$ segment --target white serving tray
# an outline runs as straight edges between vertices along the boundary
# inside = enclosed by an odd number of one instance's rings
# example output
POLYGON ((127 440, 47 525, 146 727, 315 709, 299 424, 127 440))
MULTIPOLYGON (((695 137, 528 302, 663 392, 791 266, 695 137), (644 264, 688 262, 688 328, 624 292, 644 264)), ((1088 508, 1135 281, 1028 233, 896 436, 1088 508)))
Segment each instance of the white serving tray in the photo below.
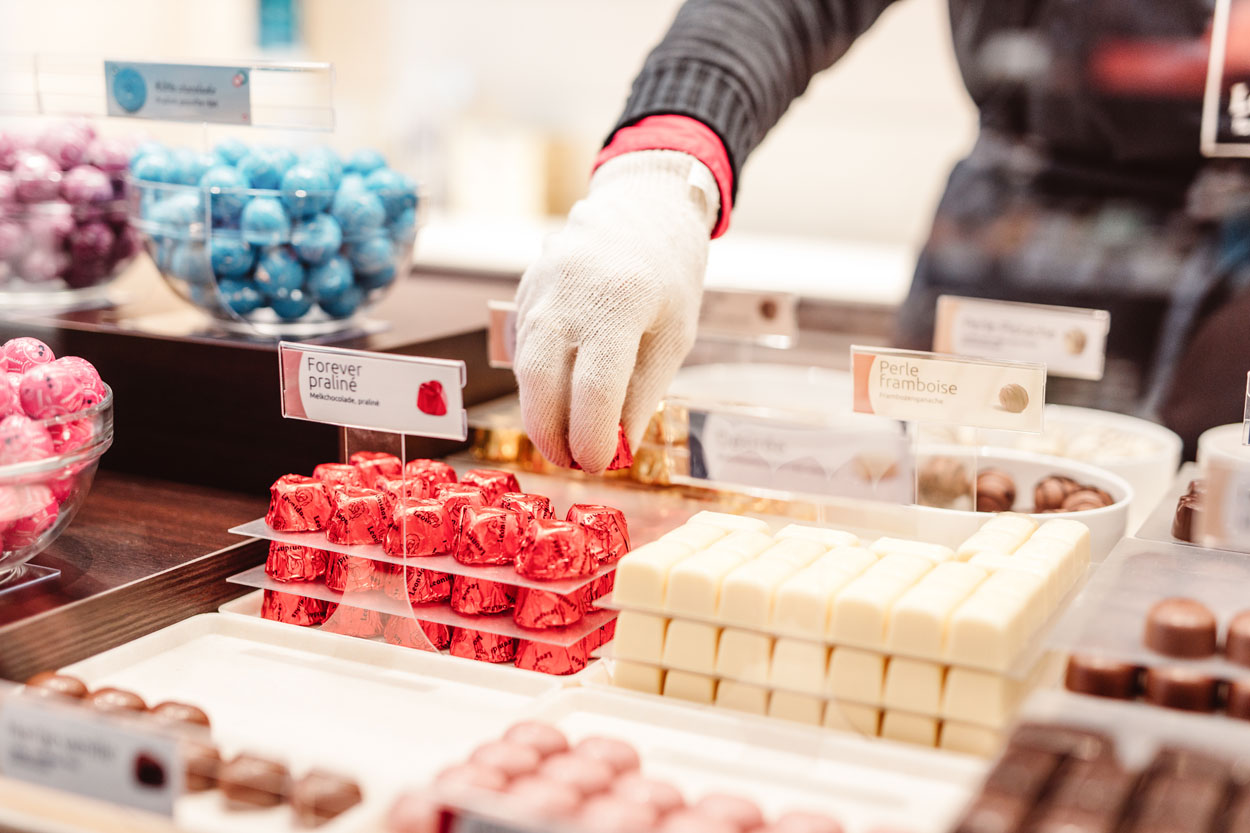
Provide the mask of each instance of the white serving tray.
MULTIPOLYGON (((561 679, 450 657, 238 616, 204 613, 63 669, 93 687, 114 686, 135 691, 151 703, 175 699, 202 707, 213 722, 212 737, 226 759, 244 750, 285 762, 296 777, 316 766, 358 778, 365 793, 365 802, 321 829, 327 832, 375 830, 400 789, 428 782, 440 769, 467 756, 481 742, 496 737, 533 708, 535 698, 558 691, 565 684, 561 679)), ((269 833, 296 830, 289 808, 226 812, 217 790, 180 798, 174 814, 178 827, 197 833, 269 833)))
POLYGON ((948 830, 988 770, 988 762, 976 758, 889 742, 682 703, 680 707, 659 698, 597 686, 569 689, 538 702, 530 716, 557 725, 575 741, 591 734, 625 739, 639 749, 644 774, 674 783, 689 802, 711 792, 738 794, 758 803, 770 819, 790 809, 823 812, 839 820, 847 833, 861 833, 884 828, 924 833, 939 833, 948 830))

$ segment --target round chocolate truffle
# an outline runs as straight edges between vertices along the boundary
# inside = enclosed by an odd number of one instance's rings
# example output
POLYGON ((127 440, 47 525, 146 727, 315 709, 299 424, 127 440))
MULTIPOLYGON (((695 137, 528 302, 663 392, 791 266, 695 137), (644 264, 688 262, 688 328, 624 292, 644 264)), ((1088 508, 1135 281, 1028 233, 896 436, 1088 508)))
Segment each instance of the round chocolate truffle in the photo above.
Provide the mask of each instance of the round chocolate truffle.
POLYGON ((143 699, 133 692, 111 687, 105 687, 92 692, 87 698, 87 703, 97 710, 105 712, 143 712, 148 709, 143 699))
POLYGON ((1000 405, 1003 409, 1011 413, 1021 413, 1028 407, 1029 401, 1028 393, 1024 387, 1015 383, 1009 383, 1001 388, 998 396, 1000 405))
POLYGON ((601 737, 586 737, 573 748, 573 754, 601 761, 609 765, 617 775, 640 769, 641 763, 638 753, 630 744, 616 739, 601 737))
POLYGON ((499 770, 510 780, 521 776, 531 774, 537 769, 542 759, 537 750, 529 746, 509 741, 493 741, 482 745, 473 752, 469 760, 471 764, 499 770))
POLYGON ((295 782, 291 791, 291 806, 297 820, 302 826, 313 827, 318 826, 338 816, 349 809, 361 803, 362 795, 359 785, 352 779, 322 771, 312 771, 295 782))
POLYGON ((211 728, 211 724, 208 716, 204 711, 193 705, 172 701, 165 701, 151 708, 151 716, 159 722, 170 724, 185 724, 201 726, 205 728, 211 728))
POLYGON ((539 775, 546 779, 553 780, 568 784, 580 791, 583 796, 590 796, 606 791, 612 784, 614 777, 614 770, 605 763, 591 758, 566 753, 553 756, 544 761, 539 770, 539 775))
POLYGON ((461 764, 447 768, 437 775, 434 782, 436 786, 451 791, 460 790, 498 792, 504 791, 508 784, 508 777, 497 768, 473 764, 461 764))
POLYGON ((534 749, 544 758, 556 754, 568 751, 569 745, 566 737, 559 729, 549 724, 536 721, 528 721, 516 724, 507 730, 503 737, 504 740, 528 746, 534 749))
POLYGON ((218 775, 219 786, 229 805, 248 807, 268 807, 280 805, 289 791, 289 776, 287 768, 280 763, 250 755, 240 755, 220 767, 218 775))
POLYGON ((976 480, 976 510, 980 512, 1003 512, 1010 511, 1014 505, 1016 496, 1016 486, 1014 480, 1006 472, 995 469, 990 469, 978 473, 976 480))
POLYGON ((1067 495, 1060 507, 1060 511, 1069 512, 1087 511, 1112 505, 1114 501, 1106 491, 1086 485, 1067 495))
POLYGON ((1058 510, 1069 495, 1080 489, 1080 484, 1071 478, 1065 476, 1052 474, 1044 478, 1037 483, 1034 490, 1034 504, 1035 512, 1044 512, 1058 510))
POLYGON ((1243 720, 1250 720, 1250 678, 1229 681, 1228 685, 1227 702, 1227 712, 1230 717, 1243 720))
POLYGON ((1154 667, 1147 669, 1145 677, 1145 700, 1152 704, 1175 709, 1198 712, 1211 712, 1215 710, 1218 700, 1219 681, 1208 675, 1182 668, 1154 667))
POLYGON ((659 817, 656 811, 649 805, 632 803, 612 795, 603 795, 591 799, 582 806, 579 817, 586 830, 592 830, 598 833, 636 833, 653 829, 659 817))
POLYGON ((686 806, 685 802, 679 790, 668 782, 648 778, 638 773, 627 773, 614 783, 611 790, 613 794, 632 802, 651 805, 661 816, 686 806))
POLYGON ((917 479, 917 485, 920 501, 926 505, 944 507, 970 492, 971 482, 966 466, 956 458, 948 457, 934 457, 925 461, 920 467, 917 479))
POLYGON ((1236 614, 1229 625, 1225 645, 1225 652, 1229 660, 1243 666, 1250 666, 1250 609, 1236 614))
POLYGON ((55 695, 77 699, 82 699, 86 697, 89 691, 86 685, 77 678, 50 671, 46 671, 35 675, 25 682, 29 694, 42 696, 55 695))
POLYGON ((508 792, 512 805, 527 816, 545 820, 566 818, 572 816, 577 810, 582 800, 582 793, 575 787, 567 783, 536 776, 527 776, 517 780, 510 785, 508 792))
POLYGON ((1065 687, 1070 691, 1095 696, 1129 700, 1136 698, 1138 692, 1140 676, 1140 667, 1091 654, 1073 654, 1069 659, 1065 675, 1065 687))
POLYGON ((741 831, 753 830, 764 825, 763 813, 755 803, 741 796, 735 795, 714 793, 704 796, 691 807, 697 812, 708 817, 720 819, 733 825, 741 831))
POLYGON ((1217 626, 1215 616, 1206 606, 1193 599, 1174 597, 1157 602, 1147 614, 1144 636, 1144 642, 1147 647, 1164 655, 1181 658, 1199 658, 1214 655, 1217 647, 1217 626))

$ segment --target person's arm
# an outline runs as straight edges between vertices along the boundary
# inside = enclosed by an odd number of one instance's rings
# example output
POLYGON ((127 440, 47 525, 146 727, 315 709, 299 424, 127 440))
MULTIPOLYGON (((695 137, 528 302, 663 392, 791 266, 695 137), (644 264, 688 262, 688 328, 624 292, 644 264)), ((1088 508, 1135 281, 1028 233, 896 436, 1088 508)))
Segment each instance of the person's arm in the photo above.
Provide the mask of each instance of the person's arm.
POLYGON ((816 73, 833 63, 893 0, 686 0, 664 40, 649 55, 616 128, 599 157, 587 197, 573 206, 566 228, 549 239, 540 258, 525 272, 518 290, 516 374, 526 432, 547 459, 564 467, 576 462, 589 473, 602 472, 616 452, 617 424, 623 425, 631 448, 636 447, 656 406, 694 342, 709 240, 726 229, 738 172, 748 156, 816 73))

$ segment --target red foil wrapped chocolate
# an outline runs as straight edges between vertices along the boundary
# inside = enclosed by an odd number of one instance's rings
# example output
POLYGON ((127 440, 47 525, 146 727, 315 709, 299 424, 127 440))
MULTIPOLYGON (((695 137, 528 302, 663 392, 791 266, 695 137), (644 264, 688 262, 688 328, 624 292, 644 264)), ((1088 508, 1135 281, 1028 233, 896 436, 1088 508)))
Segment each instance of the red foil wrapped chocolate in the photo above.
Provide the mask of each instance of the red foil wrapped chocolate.
POLYGON ((392 508, 392 512, 401 505, 414 501, 431 497, 430 485, 426 481, 413 477, 398 477, 391 479, 384 479, 379 481, 377 488, 389 498, 392 508))
POLYGON ((375 563, 369 559, 330 552, 325 577, 326 587, 335 592, 345 593, 364 592, 372 589, 376 586, 375 571, 375 563))
POLYGON ((373 610, 368 610, 339 603, 336 610, 329 614, 322 626, 322 630, 349 636, 361 638, 371 638, 382 635, 383 629, 380 612, 373 610))
POLYGON ((515 659, 517 650, 517 639, 509 637, 465 628, 455 628, 452 634, 449 647, 452 655, 486 662, 497 663, 510 662, 515 659))
POLYGON ((264 590, 261 615, 265 619, 306 627, 321 625, 338 605, 314 598, 270 590, 264 590))
POLYGON ((545 496, 514 492, 504 493, 499 499, 498 506, 518 513, 521 517, 523 526, 527 527, 532 520, 539 519, 552 519, 556 516, 550 500, 545 496))
POLYGON ((456 473, 453 467, 441 461, 419 458, 408 462, 404 467, 404 476, 418 478, 429 484, 429 492, 433 496, 434 487, 441 483, 457 483, 456 473))
POLYGON ((513 511, 496 507, 479 507, 467 506, 461 514, 461 528, 455 555, 457 561, 467 564, 492 565, 513 564, 524 535, 524 527, 520 516, 513 511))
POLYGON ((380 584, 386 595, 397 600, 407 599, 413 605, 419 605, 445 601, 450 598, 452 587, 452 577, 448 574, 432 570, 420 569, 409 565, 377 563, 377 573, 381 580, 380 584))
POLYGON ((520 493, 521 489, 515 474, 501 470, 481 469, 474 469, 464 473, 461 482, 471 484, 481 488, 488 505, 496 505, 504 493, 520 493))
POLYGON ((418 499, 396 507, 395 514, 384 543, 384 551, 394 558, 446 555, 451 554, 456 531, 455 527, 442 503, 433 499, 418 499))
MULTIPOLYGON (((618 441, 616 450, 613 457, 606 467, 606 471, 615 471, 629 468, 633 465, 634 458, 624 431, 623 425, 618 425, 618 441)), ((582 466, 573 460, 571 467, 576 470, 581 470, 582 466)))
POLYGON ((453 532, 451 553, 455 552, 458 546, 460 533, 462 529, 462 515, 465 508, 472 507, 478 508, 490 505, 479 487, 468 484, 440 484, 434 487, 434 497, 443 504, 452 523, 453 532))
POLYGON ((331 506, 325 484, 317 479, 295 474, 287 474, 272 483, 270 504, 265 520, 269 526, 278 531, 314 531, 324 529, 331 516, 331 506))
POLYGON ((366 485, 363 474, 355 465, 344 463, 324 463, 316 466, 313 473, 314 478, 326 484, 328 491, 332 493, 334 488, 339 486, 358 487, 365 487, 366 485))
POLYGON ((518 626, 533 629, 546 629, 566 626, 580 621, 586 611, 588 592, 592 584, 566 595, 530 588, 518 588, 513 618, 518 626))
POLYGON ((403 616, 394 615, 385 617, 383 637, 386 642, 400 646, 428 650, 426 639, 437 650, 446 649, 450 643, 451 633, 450 628, 439 623, 419 621, 403 616))
POLYGON ((444 416, 447 412, 447 406, 445 392, 440 382, 436 380, 430 380, 420 384, 418 391, 417 402, 418 410, 423 413, 435 416, 444 416))
POLYGON ((377 490, 355 487, 340 487, 333 493, 333 511, 326 529, 327 539, 332 543, 342 545, 383 544, 390 526, 390 509, 387 498, 377 490))
POLYGON ((598 568, 597 562, 587 549, 585 532, 581 526, 566 521, 546 520, 535 520, 529 526, 516 561, 517 572, 526 577, 537 580, 555 580, 588 575, 598 568))
POLYGON ((600 566, 614 563, 630 551, 630 544, 627 525, 623 513, 618 509, 604 505, 586 504, 575 504, 568 511, 566 520, 582 527, 586 534, 587 548, 600 566))
POLYGON ((616 629, 617 619, 613 618, 603 625, 597 632, 599 636, 598 641, 600 645, 605 644, 614 638, 616 629))
POLYGON ((515 605, 517 590, 515 586, 464 576, 454 576, 450 601, 452 610, 463 615, 490 615, 505 612, 515 605))
POLYGON ((349 464, 355 466, 361 473, 365 486, 372 488, 380 488, 379 481, 396 478, 402 476, 402 461, 394 455, 385 452, 367 451, 362 451, 351 455, 349 459, 349 464))
POLYGON ((323 577, 327 569, 328 553, 322 549, 271 541, 265 567, 265 574, 279 582, 296 582, 313 581, 323 577))
POLYGON ((515 662, 517 668, 554 675, 567 675, 579 672, 585 668, 589 660, 590 649, 584 639, 570 646, 559 646, 526 640, 519 640, 515 662))

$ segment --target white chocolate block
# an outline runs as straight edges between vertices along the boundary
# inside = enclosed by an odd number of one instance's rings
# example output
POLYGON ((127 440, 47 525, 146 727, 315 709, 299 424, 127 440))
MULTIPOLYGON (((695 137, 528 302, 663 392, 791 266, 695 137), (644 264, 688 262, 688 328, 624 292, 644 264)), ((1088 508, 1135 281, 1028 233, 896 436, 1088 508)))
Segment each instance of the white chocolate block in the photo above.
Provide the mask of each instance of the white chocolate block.
POLYGON ((774 691, 771 695, 768 712, 769 716, 814 725, 821 725, 824 708, 824 702, 821 698, 782 691, 774 691))
POLYGON ((701 511, 690 518, 687 523, 695 523, 704 524, 720 528, 726 532, 731 532, 741 530, 751 530, 766 533, 770 532, 768 524, 762 520, 734 514, 709 511, 701 511))
POLYGON ((1000 750, 1002 743, 1001 733, 993 729, 948 720, 942 724, 939 743, 940 748, 950 751, 990 758, 996 756, 1000 750))
POLYGON ((884 557, 843 588, 835 597, 831 614, 829 635, 836 644, 880 649, 884 645, 892 605, 932 567, 932 563, 920 556, 893 554, 884 557))
POLYGON ((774 598, 772 625, 779 630, 810 635, 814 637, 823 637, 828 631, 829 617, 835 595, 859 573, 845 569, 837 569, 824 566, 821 561, 794 574, 779 586, 774 598))
POLYGON ((883 537, 874 542, 870 548, 874 552, 881 556, 900 554, 905 555, 915 555, 923 557, 934 563, 951 560, 955 557, 955 552, 948 547, 938 544, 887 537, 883 537))
POLYGON ((702 704, 711 704, 715 697, 717 682, 715 678, 704 675, 676 670, 670 670, 666 672, 663 689, 664 696, 680 699, 702 704))
POLYGON ((955 561, 939 564, 893 604, 887 629, 886 646, 891 651, 914 657, 940 659, 944 654, 949 619, 954 610, 963 602, 988 575, 986 571, 970 564, 955 561))
POLYGON ((860 543, 859 538, 853 534, 842 530, 796 524, 791 524, 780 530, 775 537, 779 540, 796 539, 814 541, 821 544, 830 549, 846 546, 855 546, 860 543))
POLYGON ((881 709, 856 703, 831 700, 826 703, 823 720, 823 725, 827 728, 869 736, 878 736, 880 729, 881 709))
POLYGON ((658 607, 664 599, 668 573, 674 565, 692 554, 694 548, 685 544, 662 539, 632 551, 621 560, 618 565, 612 600, 625 605, 642 605, 658 607))
POLYGON ((774 644, 769 681, 774 688, 817 695, 823 692, 828 671, 830 648, 824 644, 802 640, 778 638, 774 644))
POLYGON ((658 540, 662 542, 677 543, 687 545, 693 551, 700 551, 726 536, 727 530, 720 527, 703 523, 687 522, 686 524, 664 535, 658 540))
POLYGON ((797 571, 797 566, 781 560, 766 560, 757 558, 744 563, 727 574, 722 583, 718 618, 728 623, 757 627, 765 627, 771 620, 775 594, 783 582, 797 571))
POLYGON ((1007 532, 1016 536, 1021 544, 1038 529, 1038 522, 1027 514, 1004 512, 995 515, 982 526, 981 530, 986 530, 1007 532))
POLYGON ((1014 557, 1029 558, 1041 561, 1054 566, 1058 574, 1059 585, 1066 591, 1084 572, 1088 565, 1080 561, 1076 548, 1069 543, 1052 538, 1041 538, 1034 536, 1019 549, 1014 557))
POLYGON ((746 561, 747 557, 735 552, 718 550, 714 547, 695 554, 675 564, 669 571, 664 608, 673 614, 700 617, 714 617, 718 610, 722 583, 726 575, 746 561))
POLYGON ((663 663, 666 667, 709 674, 714 674, 716 653, 720 630, 717 626, 684 620, 674 619, 668 626, 664 641, 663 663))
POLYGON ((881 737, 902 742, 931 747, 936 746, 938 738, 938 719, 904 712, 885 710, 881 725, 881 737))
POLYGON ((1002 570, 991 575, 951 616, 947 654, 952 663, 993 670, 1008 669, 1042 620, 1042 598, 1044 591, 1044 581, 1036 576, 1016 570, 1002 570))
POLYGON ((1069 519, 1052 519, 1042 524, 1034 534, 1036 538, 1057 540, 1072 546, 1075 551, 1077 562, 1083 571, 1090 561, 1090 535, 1089 528, 1081 522, 1069 519))
POLYGON ((716 674, 742 682, 757 683, 762 685, 768 682, 773 639, 765 634, 725 627, 718 644, 716 670, 716 674))
POLYGON ((886 661, 886 657, 882 654, 858 650, 853 648, 837 647, 832 652, 829 663, 829 673, 825 689, 826 693, 840 699, 862 704, 877 705, 881 704, 886 661))
POLYGON ((772 560, 782 560, 798 568, 807 567, 828 552, 828 548, 818 542, 795 539, 786 539, 775 543, 759 555, 759 559, 772 560))
POLYGON ((1066 590, 1061 565, 1028 555, 999 555, 988 553, 980 553, 972 558, 968 563, 982 568, 991 573, 1003 570, 1020 570, 1037 576, 1045 582, 1045 588, 1043 596, 1043 605, 1048 610, 1052 610, 1066 590))
POLYGON ((1004 728, 1011 722, 1027 688, 1026 683, 1000 674, 959 667, 953 667, 948 670, 940 714, 950 720, 994 728, 1004 728))
POLYGON ((888 708, 899 709, 924 715, 938 716, 940 708, 945 667, 936 663, 894 657, 889 660, 886 668, 883 703, 888 708))
POLYGON ((811 567, 823 569, 835 569, 848 571, 856 575, 863 572, 879 560, 879 556, 868 549, 858 546, 835 548, 815 561, 811 567))
POLYGON ((736 553, 744 558, 752 558, 758 555, 774 543, 774 539, 766 533, 755 530, 737 530, 716 541, 708 547, 708 551, 736 553))
POLYGON ((640 692, 659 695, 662 691, 664 679, 664 670, 658 666, 642 664, 623 660, 615 660, 613 668, 613 682, 616 686, 640 692))
POLYGON ((987 529, 983 528, 972 535, 959 546, 956 551, 956 558, 961 561, 966 561, 981 553, 988 553, 1006 556, 1017 550, 1025 540, 1016 535, 1006 531, 987 529))
POLYGON ((666 630, 670 621, 664 617, 631 611, 621 611, 618 617, 615 634, 612 644, 613 655, 618 658, 637 660, 643 662, 658 663, 663 653, 666 630))
POLYGON ((767 714, 769 705, 770 693, 768 689, 762 687, 729 680, 720 680, 717 686, 716 701, 717 706, 741 712, 760 715, 767 714))

